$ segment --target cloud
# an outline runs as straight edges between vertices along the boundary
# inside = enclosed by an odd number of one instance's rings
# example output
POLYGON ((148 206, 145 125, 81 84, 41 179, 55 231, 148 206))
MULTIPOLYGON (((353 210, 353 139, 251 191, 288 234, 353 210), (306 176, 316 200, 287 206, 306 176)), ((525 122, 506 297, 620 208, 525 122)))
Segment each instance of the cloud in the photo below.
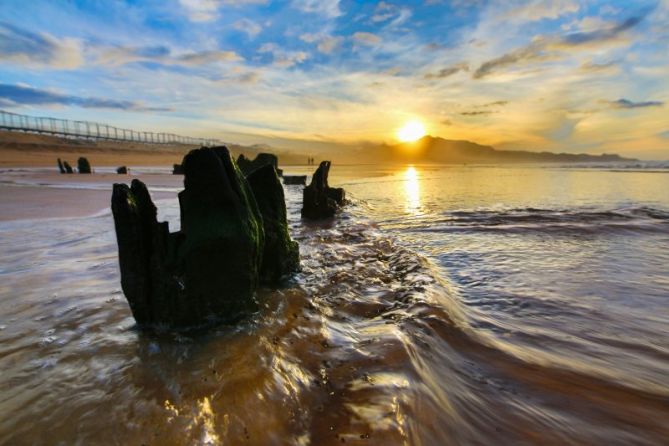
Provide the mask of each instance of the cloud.
POLYGON ((116 109, 120 110, 141 111, 173 111, 172 109, 160 107, 148 107, 138 102, 113 99, 67 95, 46 90, 37 89, 32 87, 6 84, 0 84, 0 99, 5 106, 14 105, 54 105, 77 106, 85 108, 116 109))
POLYGON ((595 73, 614 73, 619 71, 619 67, 617 62, 613 61, 604 63, 596 63, 589 61, 580 66, 580 70, 584 72, 595 73))
POLYGON ((545 19, 556 19, 561 16, 577 12, 580 8, 579 2, 572 0, 542 0, 540 1, 534 1, 515 8, 503 15, 505 20, 517 21, 535 21, 545 19))
POLYGON ((423 77, 426 79, 441 79, 449 77, 461 71, 469 71, 469 65, 465 63, 458 63, 460 64, 453 65, 442 69, 435 73, 428 73, 423 77))
POLYGON ((342 39, 341 37, 328 36, 323 39, 317 46, 317 48, 321 53, 328 54, 332 53, 340 44, 342 39))
POLYGON ((367 32, 355 32, 352 37, 355 41, 363 44, 370 45, 376 45, 381 42, 381 38, 374 34, 367 32))
POLYGON ((544 53, 544 45, 534 43, 524 47, 520 48, 496 58, 490 60, 484 63, 474 72, 473 77, 475 79, 479 79, 487 76, 498 69, 501 68, 522 62, 543 59, 547 57, 544 53))
POLYGON ((508 104, 509 102, 510 101, 502 100, 498 100, 500 101, 496 101, 483 104, 482 104, 475 107, 482 108, 492 107, 499 106, 504 106, 508 104))
POLYGON ((615 39, 621 33, 634 27, 642 21, 644 17, 644 15, 629 18, 623 22, 612 27, 594 30, 594 31, 570 33, 553 43, 553 46, 560 47, 573 47, 593 43, 599 43, 615 39))
POLYGON ((339 47, 341 43, 342 39, 341 37, 324 34, 305 33, 299 36, 301 40, 307 43, 317 43, 317 47, 318 51, 325 54, 329 54, 339 47))
POLYGON ((218 13, 219 1, 213 0, 179 0, 180 5, 185 9, 190 20, 196 22, 203 22, 212 21, 218 18, 218 13))
POLYGON ((314 43, 319 41, 324 37, 322 34, 310 33, 304 33, 299 36, 300 40, 301 40, 307 43, 314 43))
POLYGON ((604 101, 602 102, 609 104, 612 108, 621 109, 648 108, 646 107, 661 107, 664 103, 660 101, 652 101, 634 102, 627 99, 622 98, 615 101, 604 101))
POLYGON ((233 51, 209 50, 211 51, 190 52, 178 54, 172 54, 171 49, 165 46, 139 47, 116 46, 96 49, 95 63, 105 65, 118 66, 136 62, 153 62, 165 65, 198 66, 222 62, 233 62, 243 60, 241 56, 233 51))
POLYGON ((588 32, 579 32, 567 34, 563 36, 541 37, 536 39, 530 44, 483 63, 474 73, 473 77, 478 80, 501 68, 516 64, 538 60, 544 60, 557 57, 560 51, 596 44, 602 44, 616 39, 623 33, 643 21, 644 15, 629 18, 623 22, 613 26, 588 32))
POLYGON ((40 68, 75 69, 84 63, 82 43, 78 40, 70 38, 58 39, 45 33, 37 34, 4 22, 0 22, 0 59, 14 63, 40 68))
MULTIPOLYGON (((251 85, 253 84, 257 84, 261 78, 260 72, 255 71, 247 71, 245 72, 237 73, 233 75, 226 74, 218 77, 214 76, 206 79, 209 80, 217 84, 222 86, 226 85, 245 84, 251 85)), ((237 69, 232 71, 238 71, 237 69)), ((238 88, 237 86, 232 88, 238 88)))
POLYGON ((238 81, 242 83, 250 84, 254 84, 258 82, 260 78, 260 75, 256 72, 249 72, 239 76, 238 81))
POLYGON ((278 54, 274 53, 274 65, 279 67, 288 68, 306 61, 309 57, 308 53, 301 51, 297 51, 295 52, 287 52, 278 54))
POLYGON ((262 30, 262 26, 255 22, 251 20, 247 19, 241 19, 233 24, 233 28, 241 32, 245 33, 252 39, 256 37, 262 30))
POLYGON ((411 17, 412 13, 410 9, 385 2, 386 1, 379 1, 371 18, 372 23, 380 23, 390 21, 387 26, 398 26, 406 22, 411 17))
POLYGON ((168 59, 164 62, 168 64, 187 65, 204 65, 217 62, 224 62, 239 61, 243 58, 233 51, 227 51, 213 50, 211 51, 206 51, 182 54, 177 56, 172 59, 168 59))
POLYGON ((291 4, 295 8, 303 12, 308 13, 317 14, 329 19, 337 18, 342 15, 339 5, 339 0, 293 0, 291 4))
POLYGON ((495 101, 471 106, 472 110, 469 110, 458 113, 463 116, 484 116, 496 113, 499 113, 499 110, 493 110, 490 108, 498 107, 502 107, 507 105, 510 101, 502 100, 495 101))
POLYGON ((218 19, 219 15, 218 11, 223 6, 244 6, 250 4, 263 4, 267 3, 267 0, 179 0, 180 4, 185 11, 191 21, 196 22, 206 22, 218 19))
POLYGON ((276 43, 264 43, 258 50, 259 53, 268 53, 272 54, 273 60, 273 64, 278 67, 284 68, 288 68, 306 61, 309 57, 308 53, 301 51, 288 51, 281 48, 276 43))
POLYGON ((495 113, 499 113, 497 111, 489 110, 475 110, 473 111, 465 111, 460 113, 460 115, 465 116, 474 116, 487 115, 495 113))

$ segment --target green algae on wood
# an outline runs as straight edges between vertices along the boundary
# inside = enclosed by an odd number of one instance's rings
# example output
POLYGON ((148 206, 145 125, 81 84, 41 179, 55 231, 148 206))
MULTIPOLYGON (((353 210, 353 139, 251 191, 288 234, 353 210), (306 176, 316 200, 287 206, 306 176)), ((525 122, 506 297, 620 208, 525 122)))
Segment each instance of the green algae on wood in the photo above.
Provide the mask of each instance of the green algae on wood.
POLYGON ((261 216, 254 197, 246 180, 233 161, 226 147, 193 149, 184 159, 185 189, 179 195, 184 243, 179 249, 184 266, 186 289, 192 298, 205 302, 212 314, 229 316, 255 310, 254 293, 259 281, 259 270, 264 244, 264 235, 261 216))
POLYGON ((247 179, 258 205, 262 218, 265 236, 265 243, 260 272, 261 282, 271 284, 276 284, 289 274, 299 269, 299 245, 291 239, 288 228, 284 191, 274 166, 270 164, 266 164, 247 175, 247 179))
POLYGON ((167 223, 157 223, 156 209, 144 184, 138 180, 133 180, 132 185, 114 184, 112 206, 117 236, 122 287, 137 322, 141 325, 163 325, 173 328, 184 328, 202 325, 217 321, 232 322, 256 310, 255 291, 258 285, 264 244, 264 234, 261 214, 249 185, 225 147, 193 149, 183 160, 185 189, 179 195, 182 220, 181 232, 170 233, 167 223))

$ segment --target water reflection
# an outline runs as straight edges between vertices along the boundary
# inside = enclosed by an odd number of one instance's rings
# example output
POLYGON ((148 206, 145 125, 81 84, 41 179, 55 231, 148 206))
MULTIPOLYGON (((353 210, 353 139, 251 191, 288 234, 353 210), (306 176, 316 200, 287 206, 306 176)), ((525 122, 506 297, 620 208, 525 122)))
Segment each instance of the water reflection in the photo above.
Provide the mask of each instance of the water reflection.
POLYGON ((413 166, 409 166, 404 174, 405 182, 404 190, 406 202, 405 206, 407 213, 415 214, 419 213, 420 203, 420 191, 419 176, 417 171, 413 166))

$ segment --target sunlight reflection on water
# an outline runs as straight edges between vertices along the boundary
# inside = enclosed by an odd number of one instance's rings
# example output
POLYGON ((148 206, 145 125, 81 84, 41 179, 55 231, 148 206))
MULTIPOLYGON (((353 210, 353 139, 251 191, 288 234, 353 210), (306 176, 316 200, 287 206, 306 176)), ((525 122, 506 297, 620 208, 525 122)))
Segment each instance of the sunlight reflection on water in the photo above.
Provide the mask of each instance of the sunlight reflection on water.
POLYGON ((404 185, 404 193, 406 201, 405 205, 407 213, 414 214, 418 214, 420 211, 420 184, 419 175, 415 167, 409 166, 404 173, 405 182, 404 185))

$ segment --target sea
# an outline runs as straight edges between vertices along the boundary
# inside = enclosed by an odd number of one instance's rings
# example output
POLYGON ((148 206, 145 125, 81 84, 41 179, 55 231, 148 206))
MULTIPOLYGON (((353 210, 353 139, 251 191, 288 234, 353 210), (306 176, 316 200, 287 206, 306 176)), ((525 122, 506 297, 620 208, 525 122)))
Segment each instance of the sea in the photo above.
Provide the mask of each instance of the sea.
MULTIPOLYGON (((216 326, 204 332, 145 331, 137 327, 121 290, 116 237, 107 200, 89 217, 0 221, 0 445, 336 445, 667 445, 669 440, 669 163, 649 163, 556 165, 332 165, 329 184, 346 189, 348 203, 332 221, 310 222, 300 220, 302 186, 285 186, 291 235, 300 245, 302 268, 279 289, 259 289, 260 312, 234 326, 216 326)), ((30 169, 2 171, 3 185, 110 189, 109 184, 30 182, 30 169)), ((179 229, 179 206, 176 197, 157 200, 159 217, 179 229)), ((167 169, 141 167, 130 170, 146 178, 168 177, 167 169)), ((286 174, 310 174, 315 167, 285 166, 286 174)), ((161 186, 151 192, 176 192, 181 188, 161 186)))

